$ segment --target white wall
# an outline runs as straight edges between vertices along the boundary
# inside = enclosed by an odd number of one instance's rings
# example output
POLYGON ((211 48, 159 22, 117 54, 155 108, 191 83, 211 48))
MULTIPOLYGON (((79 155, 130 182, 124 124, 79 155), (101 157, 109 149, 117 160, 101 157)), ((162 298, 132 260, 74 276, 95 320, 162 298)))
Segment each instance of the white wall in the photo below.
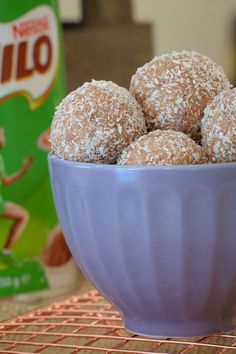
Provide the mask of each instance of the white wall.
POLYGON ((77 22, 82 20, 82 0, 59 0, 58 2, 59 6, 59 10, 61 18, 64 22, 73 22, 77 23, 77 22))
POLYGON ((169 52, 173 50, 195 50, 207 55, 222 65, 229 73, 230 69, 229 59, 230 49, 229 35, 232 16, 236 19, 236 0, 132 0, 134 22, 151 22, 153 25, 153 38, 154 54, 160 54, 169 52))

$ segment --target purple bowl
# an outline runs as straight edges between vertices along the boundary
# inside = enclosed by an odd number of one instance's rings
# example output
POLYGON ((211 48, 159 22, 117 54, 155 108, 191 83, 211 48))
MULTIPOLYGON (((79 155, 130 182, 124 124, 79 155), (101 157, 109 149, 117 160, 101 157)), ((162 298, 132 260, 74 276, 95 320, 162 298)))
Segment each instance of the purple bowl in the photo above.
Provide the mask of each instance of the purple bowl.
POLYGON ((80 268, 104 296, 117 306, 123 316, 126 328, 130 331, 144 335, 173 337, 205 335, 236 328, 236 163, 211 165, 136 167, 88 164, 65 161, 49 156, 49 163, 53 193, 58 214, 68 245, 80 268))

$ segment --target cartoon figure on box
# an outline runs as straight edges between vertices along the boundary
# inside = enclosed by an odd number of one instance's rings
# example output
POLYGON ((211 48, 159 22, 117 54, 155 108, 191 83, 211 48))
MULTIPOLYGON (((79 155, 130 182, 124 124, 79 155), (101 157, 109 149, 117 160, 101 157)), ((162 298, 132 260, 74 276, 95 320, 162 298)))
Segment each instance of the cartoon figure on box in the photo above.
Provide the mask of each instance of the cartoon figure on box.
MULTIPOLYGON (((0 261, 10 265, 10 264, 13 259, 11 255, 11 251, 14 244, 23 232, 28 222, 29 216, 28 211, 21 206, 15 203, 8 201, 4 200, 1 191, 1 185, 9 186, 14 183, 27 173, 32 163, 32 158, 30 157, 25 160, 21 169, 13 174, 11 175, 7 175, 4 166, 4 162, 2 157, 0 153, 0 218, 13 220, 13 223, 9 231, 7 239, 3 248, 0 253, 0 261)), ((5 133, 4 129, 0 126, 0 149, 5 146, 5 133)))
MULTIPOLYGON (((42 254, 42 258, 43 264, 49 267, 56 267, 61 266, 65 264, 70 260, 72 256, 68 247, 65 241, 60 225, 56 224, 50 233, 49 238, 49 242, 45 249, 43 250, 42 254)), ((38 148, 46 152, 50 152, 50 128, 46 129, 48 130, 42 132, 38 139, 38 148)))

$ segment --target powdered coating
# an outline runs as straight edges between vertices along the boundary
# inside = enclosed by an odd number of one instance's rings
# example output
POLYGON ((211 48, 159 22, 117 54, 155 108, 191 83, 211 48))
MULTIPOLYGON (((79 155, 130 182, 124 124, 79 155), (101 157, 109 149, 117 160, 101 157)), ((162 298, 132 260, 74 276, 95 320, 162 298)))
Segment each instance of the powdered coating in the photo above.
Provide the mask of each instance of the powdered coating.
POLYGON ((93 80, 92 82, 87 82, 64 98, 60 105, 57 107, 51 127, 51 150, 53 154, 64 159, 76 161, 113 163, 120 152, 134 140, 146 132, 145 120, 142 111, 138 104, 127 89, 120 87, 112 82, 100 81, 93 80))
POLYGON ((160 130, 156 130, 145 135, 130 144, 121 154, 117 163, 121 165, 179 165, 198 164, 207 163, 206 154, 200 145, 196 144, 193 140, 183 133, 169 130, 164 131, 160 130))
POLYGON ((149 130, 162 129, 169 129, 183 132, 191 136, 195 135, 203 115, 204 108, 211 102, 214 97, 222 91, 230 88, 230 84, 221 66, 217 65, 207 57, 194 52, 181 51, 183 52, 174 52, 155 58, 136 71, 135 75, 131 78, 130 90, 133 95, 140 104, 145 115, 149 130))
POLYGON ((207 106, 204 112, 204 117, 202 121, 201 127, 202 135, 202 145, 209 157, 212 162, 232 162, 236 161, 236 88, 230 90, 224 91, 215 97, 211 104, 207 106))

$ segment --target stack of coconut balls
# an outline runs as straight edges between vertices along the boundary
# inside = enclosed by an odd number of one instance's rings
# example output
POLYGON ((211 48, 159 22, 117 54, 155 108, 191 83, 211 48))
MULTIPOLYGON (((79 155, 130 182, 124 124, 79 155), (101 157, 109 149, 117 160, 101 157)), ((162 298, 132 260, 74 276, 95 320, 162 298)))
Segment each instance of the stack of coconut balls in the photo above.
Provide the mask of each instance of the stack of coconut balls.
POLYGON ((111 82, 94 80, 84 84, 64 98, 56 110, 51 128, 51 151, 53 155, 63 159, 84 162, 109 164, 114 163, 121 165, 181 165, 226 162, 236 161, 236 88, 233 90, 222 68, 207 57, 194 52, 183 51, 164 55, 155 58, 136 71, 131 80, 129 91, 111 82))

